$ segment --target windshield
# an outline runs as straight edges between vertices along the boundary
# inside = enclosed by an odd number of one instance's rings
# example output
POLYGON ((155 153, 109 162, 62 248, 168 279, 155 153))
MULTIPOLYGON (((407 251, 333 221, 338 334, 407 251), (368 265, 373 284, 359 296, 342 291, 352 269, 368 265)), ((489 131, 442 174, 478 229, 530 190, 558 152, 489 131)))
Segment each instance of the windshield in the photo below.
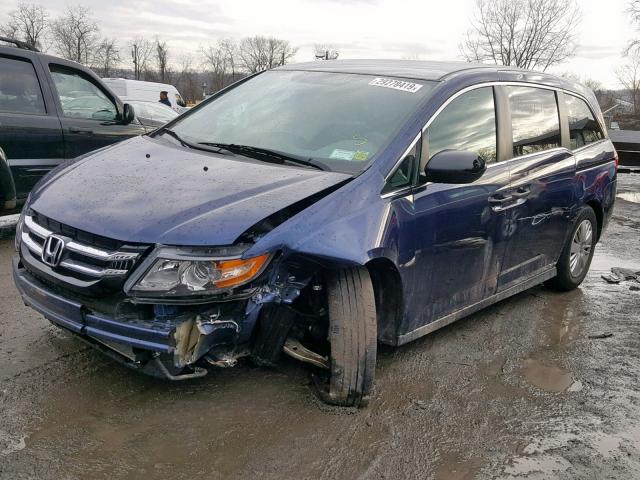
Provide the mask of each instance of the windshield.
POLYGON ((316 161, 331 170, 347 173, 359 173, 388 144, 410 114, 416 110, 431 88, 427 81, 382 78, 368 75, 297 71, 268 71, 234 88, 171 126, 172 130, 189 142, 243 145, 273 150, 296 157, 316 161))

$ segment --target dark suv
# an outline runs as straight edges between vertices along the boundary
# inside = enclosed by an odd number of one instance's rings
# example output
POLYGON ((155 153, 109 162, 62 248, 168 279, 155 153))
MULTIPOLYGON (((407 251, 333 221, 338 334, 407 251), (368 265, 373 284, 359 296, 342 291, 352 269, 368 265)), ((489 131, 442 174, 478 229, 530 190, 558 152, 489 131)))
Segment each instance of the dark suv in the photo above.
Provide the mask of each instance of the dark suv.
POLYGON ((40 53, 22 42, 0 37, 0 41, 14 46, 0 45, 0 211, 13 208, 24 200, 37 181, 65 159, 73 158, 99 148, 145 132, 145 127, 134 121, 134 110, 119 100, 91 70, 77 63, 40 53))
POLYGON ((130 367, 177 381, 205 375, 207 365, 230 366, 240 357, 251 356, 258 364, 274 364, 282 352, 313 365, 321 398, 339 405, 363 405, 373 385, 378 342, 398 346, 434 331, 480 309, 543 282, 559 291, 577 288, 586 276, 597 243, 611 214, 616 190, 617 158, 592 91, 552 75, 501 67, 460 63, 393 61, 325 61, 277 68, 240 81, 151 134, 131 139, 63 166, 50 173, 33 191, 17 227, 14 278, 25 302, 53 322, 130 367))

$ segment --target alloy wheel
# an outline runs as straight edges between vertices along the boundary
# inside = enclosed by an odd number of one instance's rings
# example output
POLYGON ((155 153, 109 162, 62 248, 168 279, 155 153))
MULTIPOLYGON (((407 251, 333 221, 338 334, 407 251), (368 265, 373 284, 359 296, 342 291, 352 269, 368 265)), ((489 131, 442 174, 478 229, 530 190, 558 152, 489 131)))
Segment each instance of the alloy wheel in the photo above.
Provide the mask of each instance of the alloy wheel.
POLYGON ((592 246, 593 229, 592 224, 588 219, 584 219, 577 228, 573 236, 570 252, 570 270, 573 277, 579 277, 587 266, 590 257, 592 246))

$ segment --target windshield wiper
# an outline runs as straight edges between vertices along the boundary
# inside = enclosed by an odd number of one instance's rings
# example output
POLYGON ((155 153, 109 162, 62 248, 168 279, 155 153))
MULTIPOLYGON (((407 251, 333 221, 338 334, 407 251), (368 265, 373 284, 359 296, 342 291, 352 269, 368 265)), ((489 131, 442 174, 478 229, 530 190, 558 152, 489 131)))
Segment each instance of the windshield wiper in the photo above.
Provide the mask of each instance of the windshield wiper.
POLYGON ((167 134, 179 142, 183 146, 189 148, 210 152, 217 153, 222 153, 220 147, 214 149, 208 148, 206 144, 194 143, 186 140, 174 131, 168 128, 161 128, 158 133, 167 134))
POLYGON ((290 154, 274 150, 264 148, 245 145, 219 143, 211 142, 199 142, 198 145, 202 145, 214 147, 222 149, 252 158, 265 161, 271 161, 275 160, 282 164, 287 162, 318 169, 324 171, 324 167, 318 164, 312 162, 310 158, 306 159, 290 154))

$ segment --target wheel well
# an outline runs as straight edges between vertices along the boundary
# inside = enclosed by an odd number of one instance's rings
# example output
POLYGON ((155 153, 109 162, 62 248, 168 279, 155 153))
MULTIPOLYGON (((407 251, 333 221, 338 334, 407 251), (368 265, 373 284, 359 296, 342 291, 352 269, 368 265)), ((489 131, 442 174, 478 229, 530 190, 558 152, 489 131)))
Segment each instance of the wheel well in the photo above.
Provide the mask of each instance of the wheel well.
POLYGON ((383 343, 395 344, 398 326, 402 317, 403 307, 402 297, 403 299, 401 278, 396 266, 389 260, 385 258, 380 258, 369 261, 366 265, 370 275, 374 289, 375 295, 378 329, 378 340, 383 343))
POLYGON ((602 232, 603 225, 604 213, 602 206, 599 201, 594 200, 588 201, 587 205, 591 207, 595 214, 597 222, 597 239, 598 241, 602 232))

